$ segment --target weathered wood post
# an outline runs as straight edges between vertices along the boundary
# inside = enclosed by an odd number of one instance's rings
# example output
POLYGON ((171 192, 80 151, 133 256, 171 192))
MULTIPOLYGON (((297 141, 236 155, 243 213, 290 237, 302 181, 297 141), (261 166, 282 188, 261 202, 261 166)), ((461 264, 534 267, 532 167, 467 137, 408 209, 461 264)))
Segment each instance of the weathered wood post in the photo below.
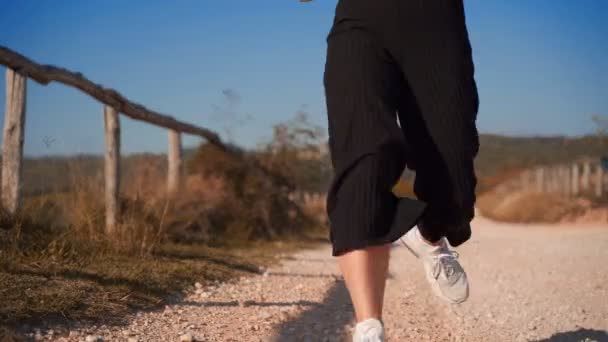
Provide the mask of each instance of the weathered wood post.
POLYGON ((564 183, 565 185, 564 178, 563 167, 560 165, 556 166, 555 165, 556 173, 556 183, 557 193, 561 194, 565 193, 564 183))
POLYGON ((596 168, 595 185, 595 196, 597 197, 601 197, 603 193, 603 176, 604 172, 603 168, 601 164, 598 164, 596 168))
POLYGON ((105 140, 106 149, 105 154, 105 205, 106 235, 111 236, 115 233, 118 220, 119 202, 120 176, 120 126, 118 113, 112 106, 104 105, 104 112, 105 140))
POLYGON ((169 130, 168 166, 168 176, 167 180, 168 194, 171 196, 175 195, 181 189, 183 168, 182 167, 182 158, 181 135, 180 133, 174 130, 169 130))
POLYGON ((571 194, 571 182, 572 184, 571 175, 571 169, 569 166, 565 165, 561 167, 562 171, 563 192, 568 198, 571 194))
POLYGON ((559 168, 553 165, 552 170, 553 193, 559 193, 560 191, 560 185, 559 168))
POLYGON ((581 190, 582 192, 586 192, 589 190, 590 186, 590 179, 591 169, 589 161, 585 161, 583 165, 583 168, 581 180, 581 190))
POLYGON ((551 191, 551 168, 549 167, 543 167, 543 191, 546 193, 550 193, 551 191))
POLYGON ((556 191, 558 194, 562 194, 564 192, 563 181, 563 170, 561 166, 554 166, 556 174, 555 178, 556 184, 556 191))
POLYGON ((533 179, 532 178, 532 174, 529 170, 525 170, 522 174, 521 177, 523 178, 521 179, 522 185, 522 189, 525 191, 531 191, 532 183, 533 179))
POLYGON ((554 188, 555 183, 554 181, 555 177, 554 173, 554 169, 553 167, 549 167, 548 169, 549 177, 549 184, 548 189, 549 187, 549 193, 553 193, 555 189, 554 188))
POLYGON ((24 134, 24 130, 26 110, 26 89, 27 77, 18 73, 8 67, 6 70, 6 87, 5 112, 3 136, 1 192, 2 205, 9 213, 15 213, 19 206, 20 198, 24 134))
POLYGON ((535 191, 538 193, 542 193, 543 189, 543 168, 541 167, 537 167, 535 171, 535 191))
POLYGON ((579 195, 579 184, 580 180, 579 171, 579 165, 576 163, 572 165, 571 175, 572 179, 571 188, 571 195, 575 197, 579 195))
POLYGON ((556 171, 556 190, 558 194, 564 194, 565 190, 564 186, 565 184, 564 179, 563 168, 561 165, 555 167, 556 171))

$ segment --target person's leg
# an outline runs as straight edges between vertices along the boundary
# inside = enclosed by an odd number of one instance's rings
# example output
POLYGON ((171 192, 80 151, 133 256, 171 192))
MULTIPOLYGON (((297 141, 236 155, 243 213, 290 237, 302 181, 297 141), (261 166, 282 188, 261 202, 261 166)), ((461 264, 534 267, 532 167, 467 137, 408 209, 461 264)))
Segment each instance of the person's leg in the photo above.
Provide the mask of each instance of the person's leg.
POLYGON ((470 238, 471 232, 469 223, 474 213, 475 191, 476 180, 473 165, 479 142, 475 124, 478 102, 476 88, 473 76, 473 63, 464 18, 462 0, 412 0, 394 2, 395 12, 403 15, 388 24, 395 30, 387 30, 385 38, 403 73, 403 87, 399 100, 398 109, 400 121, 404 135, 411 152, 408 156, 408 166, 416 171, 414 190, 418 198, 427 203, 425 213, 415 228, 403 236, 401 240, 423 263, 429 283, 438 295, 452 303, 461 303, 468 298, 469 290, 468 279, 458 260, 458 254, 450 248, 445 238, 454 246, 461 244, 470 238))
POLYGON ((344 278, 353 303, 357 322, 360 322, 370 318, 374 318, 382 320, 382 312, 386 279, 389 261, 390 245, 382 245, 351 251, 344 254, 338 257, 339 265, 344 278))
POLYGON ((476 180, 473 161, 478 151, 479 141, 475 122, 479 103, 475 81, 471 48, 466 27, 462 0, 413 0, 396 2, 397 12, 405 15, 394 22, 395 30, 387 36, 391 52, 396 58, 403 73, 407 90, 400 104, 400 117, 408 143, 414 144, 412 157, 417 174, 415 188, 416 195, 429 205, 419 225, 422 234, 427 240, 436 241, 444 235, 454 247, 468 240, 471 234, 469 223, 474 215, 475 192, 476 180))
POLYGON ((338 17, 328 39, 327 61, 324 78, 329 124, 329 144, 334 172, 334 178, 329 190, 327 208, 330 224, 330 236, 333 248, 333 255, 337 257, 354 306, 357 321, 362 322, 369 318, 379 320, 382 316, 382 307, 389 254, 389 244, 399 238, 413 226, 422 212, 424 205, 399 200, 391 191, 403 171, 406 159, 403 135, 397 124, 396 113, 396 82, 400 73, 374 35, 366 30, 364 22, 356 22, 350 14, 347 21, 338 17), (395 225, 394 221, 401 221, 402 225, 395 225))
POLYGON ((417 102, 406 80, 403 80, 398 105, 398 115, 403 133, 410 149, 408 156, 408 168, 415 170, 415 177, 413 190, 417 198, 427 203, 423 217, 418 223, 418 227, 423 238, 432 245, 447 235, 448 225, 433 225, 429 227, 425 226, 424 222, 435 217, 451 221, 447 216, 451 211, 450 206, 451 190, 452 186, 447 166, 431 137, 417 102))

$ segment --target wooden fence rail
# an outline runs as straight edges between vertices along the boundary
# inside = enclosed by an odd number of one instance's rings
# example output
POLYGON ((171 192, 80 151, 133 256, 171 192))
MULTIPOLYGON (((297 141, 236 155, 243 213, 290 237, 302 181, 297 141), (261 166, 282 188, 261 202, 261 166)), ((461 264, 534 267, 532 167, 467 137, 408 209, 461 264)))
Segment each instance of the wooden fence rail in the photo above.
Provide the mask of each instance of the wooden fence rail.
MULTIPOLYGON (((172 117, 149 109, 128 99, 116 91, 94 83, 79 73, 50 65, 41 65, 10 49, 0 46, 0 65, 6 66, 6 103, 2 157, 1 199, 3 208, 12 214, 19 208, 23 152, 24 126, 26 114, 26 89, 27 77, 43 85, 53 82, 58 82, 78 89, 104 104, 103 111, 105 131, 105 174, 106 232, 112 235, 119 220, 120 158, 120 125, 119 114, 125 115, 133 119, 143 121, 169 129, 168 167, 167 188, 169 195, 176 193, 182 182, 181 132, 199 136, 228 153, 238 154, 243 153, 235 147, 226 145, 215 132, 208 129, 177 120, 172 117)), ((265 171, 263 167, 254 162, 253 166, 265 171)))

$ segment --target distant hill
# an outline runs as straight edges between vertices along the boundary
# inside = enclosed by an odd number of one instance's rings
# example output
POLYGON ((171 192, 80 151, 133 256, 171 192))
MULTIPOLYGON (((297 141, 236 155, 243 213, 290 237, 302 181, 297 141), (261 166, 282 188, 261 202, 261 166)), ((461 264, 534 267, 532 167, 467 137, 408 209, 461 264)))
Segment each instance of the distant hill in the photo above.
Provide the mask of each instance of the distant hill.
MULTIPOLYGON (((497 179, 501 179, 522 169, 536 165, 551 164, 570 161, 583 157, 597 157, 608 154, 608 137, 601 141, 598 137, 590 136, 574 138, 564 137, 512 137, 484 134, 480 136, 481 147, 476 163, 477 172, 482 182, 496 183, 497 179)), ((69 189, 74 180, 74 175, 80 175, 84 174, 97 177, 101 183, 103 171, 103 158, 98 155, 77 155, 79 156, 26 158, 24 162, 24 194, 34 194, 52 191, 64 191, 69 189)), ((128 181, 133 166, 144 162, 151 163, 163 173, 166 169, 166 154, 133 154, 122 158, 122 172, 124 181, 128 181)), ((185 148, 183 157, 187 159, 194 154, 196 148, 185 148)), ((328 184, 330 180, 325 180, 317 184, 328 184)), ((329 178, 328 173, 324 172, 323 177, 329 178)))
POLYGON ((582 157, 598 157, 608 154, 608 138, 600 139, 596 136, 589 136, 573 138, 567 137, 510 137, 484 134, 480 136, 480 149, 476 164, 477 173, 481 176, 492 176, 509 170, 526 168, 536 165, 553 164, 575 160, 582 157))

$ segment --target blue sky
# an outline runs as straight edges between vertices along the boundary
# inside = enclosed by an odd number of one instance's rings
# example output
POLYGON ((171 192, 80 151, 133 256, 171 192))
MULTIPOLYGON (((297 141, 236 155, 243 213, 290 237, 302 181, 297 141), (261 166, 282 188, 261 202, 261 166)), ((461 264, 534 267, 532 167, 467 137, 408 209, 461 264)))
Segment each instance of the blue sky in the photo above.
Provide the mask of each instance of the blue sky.
MULTIPOLYGON (((318 0, 303 5, 296 0, 274 0, 86 1, 0 0, 0 45, 7 46, 41 63, 58 65, 81 72, 94 81, 117 89, 133 100, 182 120, 221 131, 225 137, 243 145, 252 146, 270 137, 272 124, 290 119, 298 110, 305 110, 316 124, 327 125, 322 80, 326 45, 325 38, 331 23, 336 0, 318 0)), ((608 20, 608 0, 537 0, 531 1, 467 0, 467 18, 474 54, 481 104, 478 123, 481 131, 514 135, 580 135, 593 132, 592 113, 608 115, 608 20)), ((102 105, 75 90, 59 85, 41 86, 29 81, 25 150, 28 155, 76 153, 99 153, 103 151, 102 105)), ((122 117, 122 141, 124 152, 165 151, 167 138, 165 130, 122 117)), ((0 83, 0 108, 4 108, 5 84, 0 83)), ((195 145, 199 139, 187 136, 185 145, 195 145)))

